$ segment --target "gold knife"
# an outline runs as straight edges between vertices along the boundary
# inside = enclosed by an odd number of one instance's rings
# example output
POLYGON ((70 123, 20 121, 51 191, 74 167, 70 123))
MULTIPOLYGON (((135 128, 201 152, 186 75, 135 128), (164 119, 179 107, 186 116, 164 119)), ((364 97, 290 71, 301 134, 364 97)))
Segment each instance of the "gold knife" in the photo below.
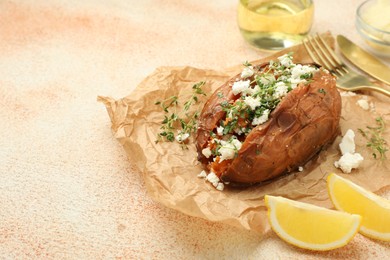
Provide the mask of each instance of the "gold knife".
POLYGON ((371 54, 364 50, 342 35, 337 35, 337 42, 340 48, 341 53, 350 61, 357 67, 371 76, 389 85, 390 85, 390 68, 388 67, 382 62, 371 54))

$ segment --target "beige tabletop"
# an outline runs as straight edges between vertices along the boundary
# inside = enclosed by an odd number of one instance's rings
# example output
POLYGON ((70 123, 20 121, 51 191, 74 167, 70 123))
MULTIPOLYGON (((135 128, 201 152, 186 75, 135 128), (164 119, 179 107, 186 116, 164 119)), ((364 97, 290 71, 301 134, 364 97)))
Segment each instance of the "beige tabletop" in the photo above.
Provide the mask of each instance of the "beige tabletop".
MULTIPOLYGON (((323 253, 300 250, 281 241, 272 231, 263 237, 248 231, 187 216, 167 208, 151 200, 146 191, 142 178, 128 160, 124 151, 112 134, 110 120, 103 105, 95 100, 98 95, 120 98, 130 94, 140 81, 160 66, 192 66, 219 70, 268 55, 250 47, 242 38, 236 24, 237 0, 196 1, 162 0, 127 1, 123 0, 47 1, 6 1, 0 1, 0 120, 2 128, 0 139, 0 258, 83 259, 119 258, 134 259, 299 259, 304 258, 347 259, 382 259, 390 256, 390 244, 368 239, 358 234, 347 247, 323 253)), ((354 27, 355 10, 362 0, 315 1, 315 20, 312 32, 331 31, 333 35, 343 34, 359 44, 363 44, 354 27)))

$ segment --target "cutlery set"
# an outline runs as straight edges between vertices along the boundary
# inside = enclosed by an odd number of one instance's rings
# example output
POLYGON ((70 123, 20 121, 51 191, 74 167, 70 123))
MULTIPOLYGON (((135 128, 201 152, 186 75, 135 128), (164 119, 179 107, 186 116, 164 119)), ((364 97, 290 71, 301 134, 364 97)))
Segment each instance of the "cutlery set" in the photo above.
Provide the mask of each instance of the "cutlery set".
MULTIPOLYGON (((321 65, 337 77, 337 88, 347 91, 370 90, 381 93, 390 97, 390 91, 372 83, 368 78, 355 72, 339 59, 334 51, 318 33, 314 36, 310 36, 303 41, 303 45, 314 62, 321 65)), ((390 86, 390 69, 378 59, 369 53, 365 51, 342 35, 338 35, 336 39, 342 55, 358 68, 374 78, 390 86)))

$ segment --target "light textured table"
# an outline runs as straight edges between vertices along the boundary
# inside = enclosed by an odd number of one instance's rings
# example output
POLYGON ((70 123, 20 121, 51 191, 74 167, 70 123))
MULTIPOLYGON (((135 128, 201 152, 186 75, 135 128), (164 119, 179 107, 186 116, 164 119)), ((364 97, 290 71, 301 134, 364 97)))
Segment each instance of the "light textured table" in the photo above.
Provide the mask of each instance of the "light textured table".
MULTIPOLYGON (((323 253, 313 253, 287 245, 270 232, 263 238, 253 233, 187 216, 164 207, 152 201, 147 195, 142 179, 129 162, 122 148, 112 135, 108 116, 103 105, 96 102, 96 96, 103 95, 119 98, 128 95, 140 81, 158 67, 167 65, 180 66, 187 65, 218 70, 238 64, 246 60, 254 60, 267 55, 250 47, 243 41, 236 24, 236 9, 238 0, 199 1, 159 0, 129 1, 112 0, 62 1, 6 1, 0 1, 0 120, 1 124, 0 151, 0 258, 80 258, 97 259, 102 258, 153 259, 252 259, 341 258, 382 259, 390 256, 389 244, 373 241, 357 235, 349 245, 341 249, 323 253)), ((354 27, 354 12, 360 1, 316 1, 314 32, 331 31, 334 35, 342 33, 358 43, 362 43, 354 27)))

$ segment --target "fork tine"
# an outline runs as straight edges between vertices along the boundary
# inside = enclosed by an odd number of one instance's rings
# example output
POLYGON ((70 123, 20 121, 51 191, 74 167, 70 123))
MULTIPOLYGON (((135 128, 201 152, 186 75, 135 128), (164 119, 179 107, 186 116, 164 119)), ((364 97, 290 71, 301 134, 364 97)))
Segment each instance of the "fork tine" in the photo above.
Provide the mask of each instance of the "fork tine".
MULTIPOLYGON (((316 34, 317 38, 325 48, 330 57, 328 55, 329 60, 336 70, 339 69, 344 71, 344 73, 348 73, 348 71, 345 66, 343 62, 338 58, 333 49, 330 48, 330 47, 325 41, 322 37, 322 36, 317 33, 316 34)), ((322 49, 323 52, 326 52, 324 51, 326 50, 322 49)))
POLYGON ((349 73, 344 64, 339 60, 334 52, 318 33, 317 33, 315 37, 309 36, 306 41, 304 39, 303 43, 307 51, 313 60, 315 62, 321 65, 328 70, 337 75, 342 76, 346 73, 349 73), (310 44, 311 50, 309 47, 310 44))
POLYGON ((305 48, 309 55, 315 63, 320 64, 322 63, 317 59, 317 57, 316 56, 309 47, 307 42, 309 41, 305 40, 307 39, 303 40, 303 44, 305 48))
POLYGON ((327 69, 331 71, 333 70, 332 66, 328 63, 327 59, 324 57, 322 52, 318 45, 311 36, 308 36, 308 42, 313 52, 316 57, 317 63, 323 66, 327 69))

